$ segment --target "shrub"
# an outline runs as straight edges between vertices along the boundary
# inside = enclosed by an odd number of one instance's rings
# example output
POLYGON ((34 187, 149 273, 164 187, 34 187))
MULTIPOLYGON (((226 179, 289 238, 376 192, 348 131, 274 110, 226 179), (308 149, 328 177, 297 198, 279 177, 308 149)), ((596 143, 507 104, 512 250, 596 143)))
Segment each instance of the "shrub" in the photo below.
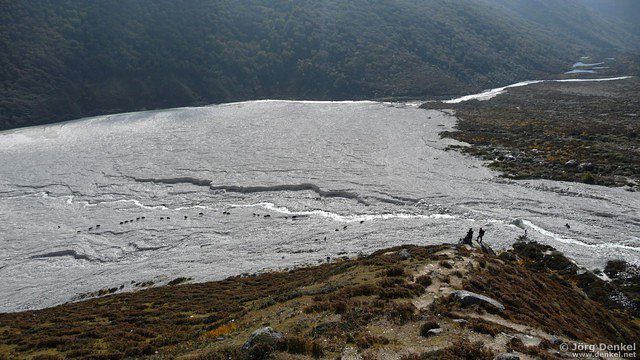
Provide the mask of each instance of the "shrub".
POLYGON ((358 296, 370 296, 375 294, 379 292, 380 288, 377 286, 369 284, 358 285, 354 286, 346 287, 340 290, 339 297, 346 298, 350 298, 358 296))
POLYGON ((480 342, 471 343, 465 340, 454 343, 454 345, 444 350, 442 354, 441 359, 457 359, 464 360, 462 359, 475 360, 491 360, 494 358, 494 354, 491 350, 487 348, 480 342))
POLYGON ((217 337, 226 335, 236 331, 239 327, 234 323, 230 323, 223 325, 212 330, 208 331, 203 334, 206 337, 217 338, 217 337))
POLYGON ((423 275, 416 278, 416 282, 426 288, 430 286, 432 284, 432 280, 430 276, 426 275, 423 275))
POLYGON ((500 333, 504 331, 509 331, 505 327, 481 320, 475 319, 471 323, 471 329, 476 332, 489 335, 493 337, 500 333))
POLYGON ((297 336, 291 337, 283 338, 278 346, 280 350, 285 351, 292 354, 305 354, 307 350, 307 345, 310 340, 297 336))
POLYGON ((278 341, 278 350, 286 352, 292 354, 309 355, 315 358, 320 358, 323 354, 323 350, 319 343, 316 341, 299 336, 288 336, 283 338, 278 341))
POLYGON ((408 302, 402 302, 400 303, 392 303, 386 310, 387 315, 387 319, 392 322, 397 324, 402 325, 415 319, 415 314, 416 308, 412 303, 408 302))
POLYGON ((320 301, 322 302, 315 302, 315 303, 304 308, 304 312, 308 314, 313 313, 317 313, 326 311, 330 309, 331 308, 331 304, 329 302, 325 301, 320 301))
POLYGON ((354 341, 358 348, 362 349, 366 349, 371 347, 377 344, 382 344, 384 345, 389 344, 390 340, 385 337, 381 336, 375 336, 371 334, 367 333, 360 333, 355 335, 354 341))
POLYGON ((403 268, 399 266, 395 266, 390 268, 386 270, 386 276, 390 277, 399 276, 404 276, 405 274, 404 268, 403 268))
POLYGON ((59 360, 63 358, 58 355, 52 354, 39 354, 32 357, 32 359, 37 360, 59 360))
POLYGON ((248 357, 252 360, 259 360, 266 359, 270 358, 272 353, 277 350, 278 346, 278 341, 271 336, 266 334, 262 334, 253 338, 252 345, 248 352, 248 357))
POLYGON ((584 174, 582 177, 582 182, 587 184, 591 184, 595 183, 595 179, 591 172, 588 171, 584 173, 584 174))
POLYGON ((414 294, 408 288, 397 286, 395 286, 390 288, 386 288, 381 291, 379 295, 380 299, 391 299, 408 298, 412 298, 414 294))
POLYGON ((620 275, 618 274, 624 273, 627 269, 627 264, 625 261, 619 260, 609 260, 606 265, 604 272, 611 278, 616 278, 620 275))
POLYGON ((392 287, 396 285, 403 285, 405 282, 404 278, 400 277, 388 277, 381 280, 377 283, 377 286, 384 288, 388 287, 392 287))

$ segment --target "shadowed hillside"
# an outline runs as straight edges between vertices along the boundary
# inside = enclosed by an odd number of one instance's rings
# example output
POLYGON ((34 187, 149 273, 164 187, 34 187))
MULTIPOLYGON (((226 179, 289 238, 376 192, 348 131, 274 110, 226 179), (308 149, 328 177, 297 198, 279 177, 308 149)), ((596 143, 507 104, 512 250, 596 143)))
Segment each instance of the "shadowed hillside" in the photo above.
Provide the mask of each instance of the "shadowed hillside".
POLYGON ((115 2, 91 0, 39 1, 0 1, 0 129, 54 122, 98 114, 264 98, 327 99, 352 99, 394 97, 420 97, 468 92, 534 77, 548 77, 558 73, 580 55, 593 52, 606 54, 638 48, 638 34, 585 8, 580 3, 538 0, 514 2, 479 0, 321 1, 219 1, 127 0, 115 2))

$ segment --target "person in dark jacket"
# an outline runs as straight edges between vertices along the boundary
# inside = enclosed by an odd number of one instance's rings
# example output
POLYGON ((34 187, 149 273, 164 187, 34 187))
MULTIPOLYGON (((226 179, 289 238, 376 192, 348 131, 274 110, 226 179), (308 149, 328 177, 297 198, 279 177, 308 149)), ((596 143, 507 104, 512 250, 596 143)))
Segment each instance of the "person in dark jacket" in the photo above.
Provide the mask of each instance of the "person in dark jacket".
POLYGON ((480 227, 478 234, 478 236, 476 240, 479 244, 482 244, 483 240, 483 235, 484 237, 485 231, 481 228, 480 227))
POLYGON ((463 237, 462 242, 463 244, 472 245, 473 235, 473 230, 471 227, 468 232, 464 238, 463 237))

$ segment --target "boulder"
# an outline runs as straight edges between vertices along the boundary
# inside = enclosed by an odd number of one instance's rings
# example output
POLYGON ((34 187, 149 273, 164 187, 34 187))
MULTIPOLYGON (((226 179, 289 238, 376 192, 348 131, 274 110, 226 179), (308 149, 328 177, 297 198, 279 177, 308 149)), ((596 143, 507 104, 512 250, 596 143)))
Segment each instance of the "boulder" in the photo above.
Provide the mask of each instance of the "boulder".
POLYGON ((595 169, 595 165, 592 163, 588 162, 584 162, 579 165, 578 168, 581 171, 592 171, 595 169))
POLYGON ((518 354, 514 353, 503 353, 498 355, 493 359, 496 360, 520 360, 520 358, 518 354))
POLYGON ((248 350, 255 345, 257 339, 266 339, 270 340, 274 342, 283 337, 283 334, 274 330, 273 328, 269 327, 264 327, 253 332, 249 337, 242 347, 243 350, 248 350))
POLYGON ((431 329, 426 332, 425 337, 428 337, 438 335, 442 333, 443 331, 443 329, 441 328, 434 328, 436 329, 431 329))
POLYGON ((486 296, 475 293, 468 291, 463 290, 459 290, 452 293, 456 298, 460 300, 463 306, 470 306, 475 304, 484 303, 488 304, 494 307, 500 311, 504 310, 506 308, 501 303, 493 299, 486 296))
POLYGON ((510 224, 518 227, 522 229, 526 229, 526 228, 522 219, 518 218, 511 220, 510 224))
POLYGON ((409 259, 411 256, 410 252, 406 249, 403 249, 398 252, 399 257, 404 260, 409 259))

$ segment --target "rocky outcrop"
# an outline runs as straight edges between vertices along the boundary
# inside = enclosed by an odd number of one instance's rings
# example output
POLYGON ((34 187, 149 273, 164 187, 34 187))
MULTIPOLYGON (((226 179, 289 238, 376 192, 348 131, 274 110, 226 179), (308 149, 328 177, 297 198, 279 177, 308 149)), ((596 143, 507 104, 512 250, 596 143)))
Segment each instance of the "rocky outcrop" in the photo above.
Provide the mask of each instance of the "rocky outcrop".
POLYGON ((457 291, 453 292, 453 296, 459 300, 464 306, 470 306, 476 304, 485 303, 490 305, 500 311, 504 310, 506 308, 501 303, 493 299, 486 296, 468 291, 462 290, 457 291))
POLYGON ((248 350, 252 348, 258 340, 265 340, 269 341, 274 342, 282 338, 283 334, 274 330, 273 328, 269 327, 264 327, 253 332, 249 337, 242 347, 242 350, 248 350))
POLYGON ((518 354, 514 353, 502 353, 504 354, 500 354, 495 357, 494 360, 520 360, 520 358, 518 354))

